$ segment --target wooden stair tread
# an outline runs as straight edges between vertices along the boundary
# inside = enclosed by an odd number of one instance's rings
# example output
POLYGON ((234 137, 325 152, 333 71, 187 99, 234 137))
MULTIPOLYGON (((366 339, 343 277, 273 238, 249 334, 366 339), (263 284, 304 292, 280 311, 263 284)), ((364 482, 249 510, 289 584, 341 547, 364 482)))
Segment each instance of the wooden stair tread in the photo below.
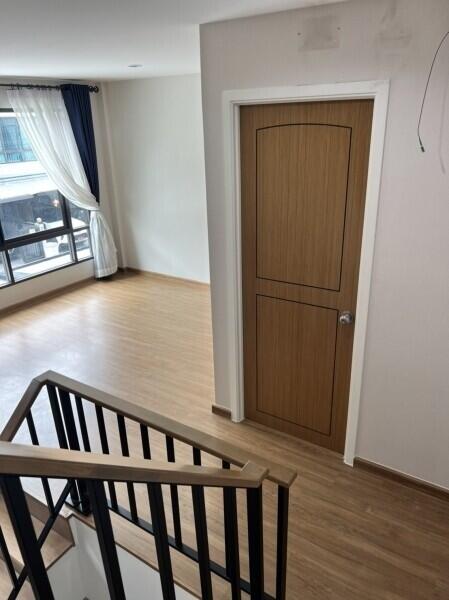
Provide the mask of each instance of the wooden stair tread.
MULTIPOLYGON (((73 546, 73 542, 67 539, 55 531, 53 529, 49 534, 42 549, 42 553, 45 565, 48 568, 58 560, 69 548, 73 546)), ((10 554, 16 569, 20 569, 24 566, 21 554, 5 504, 2 496, 0 496, 0 522, 7 544, 10 554)), ((32 516, 34 526, 37 536, 41 531, 44 525, 40 520, 32 516)))
MULTIPOLYGON (((3 560, 0 560, 0 598, 7 598, 12 590, 12 584, 5 564, 3 560)), ((30 585, 29 582, 25 582, 19 595, 19 600, 33 600, 35 598, 30 585)))

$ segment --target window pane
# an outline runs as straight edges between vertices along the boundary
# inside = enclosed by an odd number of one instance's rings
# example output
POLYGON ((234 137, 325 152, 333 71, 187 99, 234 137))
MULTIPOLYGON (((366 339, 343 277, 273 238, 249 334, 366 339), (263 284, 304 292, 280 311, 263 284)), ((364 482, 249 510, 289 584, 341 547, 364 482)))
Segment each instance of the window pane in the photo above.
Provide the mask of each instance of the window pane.
POLYGON ((71 255, 70 248, 67 240, 67 236, 59 236, 50 239, 25 245, 9 250, 9 254, 11 262, 15 280, 19 281, 70 264, 74 262, 71 255))
POLYGON ((32 150, 29 142, 25 135, 20 128, 16 118, 10 114, 3 114, 0 119, 0 163, 10 163, 28 161, 35 161, 36 159, 32 150))
POLYGON ((9 256, 14 277, 16 282, 72 264, 76 261, 92 258, 89 230, 90 220, 90 211, 76 207, 62 197, 34 154, 28 139, 21 129, 12 111, 7 113, 0 112, 0 221, 3 231, 7 250, 0 254, 0 287, 11 283, 9 271, 5 259, 9 256), (12 248, 15 239, 48 231, 49 239, 42 240, 12 248), (58 236, 58 230, 66 226, 74 232, 58 236), (64 223, 67 207, 68 213, 69 222, 64 223))
POLYGON ((4 253, 0 253, 0 287, 5 285, 9 283, 9 281, 7 273, 6 261, 4 253))
POLYGON ((90 222, 90 213, 88 210, 76 207, 75 205, 70 202, 70 210, 72 221, 72 228, 76 229, 88 226, 90 222))
POLYGON ((35 194, 6 199, 0 199, 0 218, 4 233, 5 239, 10 239, 46 230, 64 226, 61 202, 60 196, 56 190, 52 190, 35 194))
POLYGON ((91 257, 92 253, 90 244, 89 231, 86 229, 79 231, 75 231, 74 235, 77 254, 77 260, 83 260, 91 257))
POLYGON ((40 163, 33 154, 28 140, 21 130, 13 113, 0 113, 0 218, 6 240, 44 230, 61 227, 63 223, 60 196, 40 163))

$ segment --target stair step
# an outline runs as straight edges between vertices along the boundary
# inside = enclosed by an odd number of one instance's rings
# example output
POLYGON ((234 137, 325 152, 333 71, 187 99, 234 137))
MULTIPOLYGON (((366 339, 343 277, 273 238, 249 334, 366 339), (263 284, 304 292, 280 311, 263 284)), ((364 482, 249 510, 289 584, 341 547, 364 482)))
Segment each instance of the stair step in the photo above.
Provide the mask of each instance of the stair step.
MULTIPOLYGON (((23 567, 23 560, 3 498, 0 494, 0 522, 15 569, 19 572, 23 567)), ((48 536, 42 549, 42 554, 45 566, 48 568, 56 562, 69 548, 73 546, 73 541, 67 539, 55 531, 53 529, 48 536)), ((11 584, 5 564, 0 553, 0 592, 0 598, 6 598, 8 593, 3 594, 3 588, 11 590, 11 584)), ((34 516, 31 517, 37 537, 45 524, 34 516)), ((27 599, 26 591, 24 589, 19 598, 27 599)), ((34 598, 31 594, 30 598, 34 598)))
MULTIPOLYGON (((12 590, 12 584, 8 573, 7 568, 3 560, 0 560, 0 598, 4 599, 7 598, 12 590)), ((18 597, 21 600, 34 600, 34 596, 30 585, 28 581, 26 581, 18 597)))

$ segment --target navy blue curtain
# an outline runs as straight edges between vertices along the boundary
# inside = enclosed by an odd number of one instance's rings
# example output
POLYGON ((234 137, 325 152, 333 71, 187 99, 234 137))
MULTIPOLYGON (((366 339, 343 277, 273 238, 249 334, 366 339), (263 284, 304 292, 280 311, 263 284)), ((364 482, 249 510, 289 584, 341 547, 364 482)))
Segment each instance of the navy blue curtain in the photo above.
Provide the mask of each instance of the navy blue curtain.
POLYGON ((93 124, 89 89, 89 85, 65 84, 61 86, 62 94, 71 124, 82 162, 90 188, 98 203, 100 200, 96 149, 93 124))

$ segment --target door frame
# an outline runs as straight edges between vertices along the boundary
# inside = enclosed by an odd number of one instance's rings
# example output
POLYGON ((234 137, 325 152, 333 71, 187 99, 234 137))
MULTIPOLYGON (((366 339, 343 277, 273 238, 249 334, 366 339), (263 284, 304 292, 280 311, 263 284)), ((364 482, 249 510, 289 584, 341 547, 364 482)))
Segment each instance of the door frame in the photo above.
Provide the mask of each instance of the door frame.
POLYGON ((235 423, 244 420, 243 351, 242 252, 241 243, 241 191, 239 106, 252 104, 361 99, 374 99, 374 104, 369 163, 357 299, 357 316, 355 323, 344 462, 352 467, 355 455, 362 385, 365 347, 376 230, 389 95, 389 80, 366 81, 233 90, 222 92, 222 120, 224 139, 225 178, 225 196, 232 213, 232 240, 226 251, 231 273, 230 284, 233 302, 229 308, 234 324, 229 333, 231 343, 228 358, 228 370, 232 392, 230 400, 231 418, 235 423))

